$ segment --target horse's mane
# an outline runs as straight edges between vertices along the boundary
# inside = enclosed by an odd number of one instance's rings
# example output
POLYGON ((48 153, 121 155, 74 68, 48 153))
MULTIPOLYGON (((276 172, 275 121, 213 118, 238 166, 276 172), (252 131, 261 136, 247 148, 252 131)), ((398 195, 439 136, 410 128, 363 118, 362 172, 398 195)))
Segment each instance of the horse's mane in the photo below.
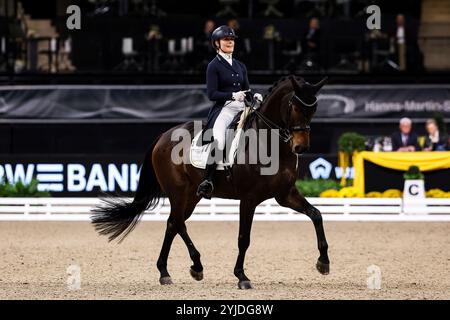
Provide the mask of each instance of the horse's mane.
POLYGON ((265 104, 273 94, 279 90, 279 89, 284 88, 284 85, 286 85, 290 79, 292 77, 296 80, 301 84, 305 83, 305 80, 301 77, 293 75, 289 75, 291 76, 286 76, 281 78, 272 84, 267 91, 265 95, 263 100, 263 104, 265 104))

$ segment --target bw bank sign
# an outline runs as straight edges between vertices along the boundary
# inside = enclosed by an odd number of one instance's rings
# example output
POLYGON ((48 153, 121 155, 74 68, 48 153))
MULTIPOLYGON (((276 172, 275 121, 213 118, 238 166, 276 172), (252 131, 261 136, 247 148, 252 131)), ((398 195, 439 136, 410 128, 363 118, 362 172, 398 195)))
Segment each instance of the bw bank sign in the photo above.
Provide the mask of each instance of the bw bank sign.
MULTIPOLYGON (((42 157, 26 156, 14 157, 0 156, 0 179, 4 178, 9 182, 14 183, 18 181, 28 184, 34 178, 39 181, 38 191, 50 191, 54 197, 85 197, 98 196, 101 192, 132 196, 137 189, 140 171, 141 155, 116 155, 106 156, 102 155, 84 156, 58 156, 42 157)), ((336 165, 337 161, 337 156, 327 156, 319 157, 312 155, 305 155, 302 159, 299 170, 300 177, 310 177, 314 179, 340 179, 343 174, 342 169, 336 165)), ((347 178, 353 178, 353 169, 351 168, 346 173, 347 178)))
POLYGON ((30 183, 33 178, 39 180, 38 191, 49 191, 56 195, 58 193, 67 195, 76 193, 85 194, 103 192, 115 192, 122 193, 135 192, 138 184, 140 167, 135 163, 125 163, 121 164, 105 163, 94 163, 90 164, 72 163, 36 163, 30 164, 18 163, 12 164, 10 163, 0 164, 0 179, 5 178, 9 182, 13 183, 20 181, 26 184, 30 183))

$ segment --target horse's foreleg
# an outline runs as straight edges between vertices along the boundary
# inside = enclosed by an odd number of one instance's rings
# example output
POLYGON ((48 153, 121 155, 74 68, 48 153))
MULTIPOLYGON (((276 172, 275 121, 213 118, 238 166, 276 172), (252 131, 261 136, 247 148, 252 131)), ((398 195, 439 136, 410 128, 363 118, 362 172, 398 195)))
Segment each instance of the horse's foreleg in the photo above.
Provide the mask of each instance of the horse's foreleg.
POLYGON ((309 203, 298 191, 296 187, 292 187, 286 195, 276 198, 277 201, 281 206, 288 207, 298 212, 306 214, 312 221, 315 228, 320 256, 316 265, 317 270, 322 274, 326 275, 329 274, 329 268, 328 245, 326 239, 321 212, 309 203))
POLYGON ((253 289, 251 282, 245 274, 244 269, 244 265, 245 255, 248 248, 250 244, 250 236, 254 213, 256 205, 245 201, 241 201, 240 206, 240 222, 238 244, 239 249, 239 253, 235 267, 234 272, 235 276, 239 279, 238 287, 241 289, 253 289))

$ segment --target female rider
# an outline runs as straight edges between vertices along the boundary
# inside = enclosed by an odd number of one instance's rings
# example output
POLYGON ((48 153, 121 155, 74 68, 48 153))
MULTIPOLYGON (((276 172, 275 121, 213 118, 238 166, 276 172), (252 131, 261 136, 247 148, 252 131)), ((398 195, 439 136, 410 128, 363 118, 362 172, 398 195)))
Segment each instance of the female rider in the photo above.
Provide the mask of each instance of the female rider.
MULTIPOLYGON (((214 30, 211 36, 211 43, 213 47, 217 52, 217 56, 209 63, 207 70, 207 91, 209 99, 216 103, 209 112, 207 124, 205 130, 212 128, 213 132, 214 144, 211 148, 211 150, 206 167, 204 181, 199 185, 197 193, 198 196, 210 199, 214 188, 212 180, 217 164, 214 160, 213 152, 218 151, 223 156, 225 146, 226 130, 236 115, 245 108, 244 100, 249 89, 249 83, 247 75, 247 68, 243 63, 233 58, 236 36, 234 30, 227 26, 221 26, 214 30)), ((254 98, 262 102, 262 95, 256 94, 254 98)))

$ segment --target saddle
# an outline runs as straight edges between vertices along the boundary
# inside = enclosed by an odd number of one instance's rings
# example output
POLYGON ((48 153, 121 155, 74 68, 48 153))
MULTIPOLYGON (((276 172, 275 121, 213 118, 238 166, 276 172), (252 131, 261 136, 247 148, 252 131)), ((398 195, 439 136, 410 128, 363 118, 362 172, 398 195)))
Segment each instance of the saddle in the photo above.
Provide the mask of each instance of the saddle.
MULTIPOLYGON (((249 90, 245 95, 244 103, 246 108, 238 113, 230 124, 227 129, 237 130, 239 125, 244 131, 247 130, 251 123, 255 115, 251 110, 255 104, 255 101, 252 93, 249 90)), ((212 140, 210 141, 203 139, 197 139, 196 146, 201 147, 209 144, 213 142, 212 140)), ((204 129, 202 132, 202 136, 203 138, 204 129)))
MULTIPOLYGON (((256 114, 251 112, 250 108, 246 108, 245 110, 238 113, 228 127, 229 130, 233 130, 235 133, 230 147, 228 148, 229 152, 226 157, 228 161, 227 163, 219 162, 216 169, 220 171, 229 170, 234 164, 237 153, 242 132, 247 130, 251 125, 256 114)), ((192 142, 190 150, 190 163, 195 167, 201 169, 205 169, 212 144, 212 142, 208 141, 204 142, 202 138, 203 134, 203 130, 195 136, 192 142)))

